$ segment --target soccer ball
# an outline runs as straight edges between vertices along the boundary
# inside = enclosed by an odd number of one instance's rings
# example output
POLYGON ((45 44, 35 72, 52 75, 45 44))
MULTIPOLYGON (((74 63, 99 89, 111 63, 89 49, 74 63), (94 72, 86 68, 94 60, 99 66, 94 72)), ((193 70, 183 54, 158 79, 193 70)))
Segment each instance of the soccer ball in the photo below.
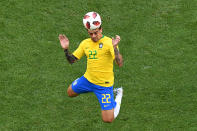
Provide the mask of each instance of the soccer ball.
POLYGON ((85 15, 83 19, 83 23, 86 29, 94 30, 95 29, 99 28, 101 25, 101 19, 99 14, 95 12, 89 12, 86 14, 85 15))

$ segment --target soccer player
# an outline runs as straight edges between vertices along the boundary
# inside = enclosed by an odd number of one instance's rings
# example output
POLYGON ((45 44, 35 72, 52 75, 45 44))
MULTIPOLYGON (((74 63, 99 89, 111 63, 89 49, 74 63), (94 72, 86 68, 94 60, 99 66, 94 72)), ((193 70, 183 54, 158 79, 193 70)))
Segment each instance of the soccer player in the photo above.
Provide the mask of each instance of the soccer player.
POLYGON ((116 97, 114 101, 113 89, 114 81, 113 64, 113 60, 119 67, 123 66, 123 59, 121 54, 119 53, 118 44, 120 40, 120 36, 116 35, 116 37, 112 39, 102 34, 102 28, 100 24, 98 28, 94 29, 87 28, 87 31, 90 37, 90 38, 86 39, 82 41, 77 49, 73 53, 69 53, 69 40, 64 34, 60 34, 59 37, 60 43, 62 48, 64 49, 65 55, 69 63, 71 64, 82 58, 85 55, 87 58, 87 68, 85 74, 81 77, 75 80, 67 89, 67 93, 69 97, 75 97, 82 93, 93 92, 97 97, 101 107, 102 119, 105 122, 111 123, 115 119, 119 113, 123 91, 122 87, 114 89, 116 97))

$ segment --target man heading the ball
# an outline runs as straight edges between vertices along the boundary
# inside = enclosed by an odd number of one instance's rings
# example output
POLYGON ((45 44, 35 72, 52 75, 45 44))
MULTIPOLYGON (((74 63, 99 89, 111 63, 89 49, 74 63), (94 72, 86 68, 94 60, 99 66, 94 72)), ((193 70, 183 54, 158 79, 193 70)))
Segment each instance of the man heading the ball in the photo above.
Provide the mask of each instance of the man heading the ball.
POLYGON ((93 92, 97 97, 101 106, 102 118, 103 122, 112 122, 116 118, 119 113, 123 92, 123 88, 118 88, 114 89, 116 97, 114 101, 113 88, 114 81, 113 64, 114 59, 119 67, 123 66, 123 59, 121 54, 119 53, 118 44, 120 40, 120 36, 116 35, 116 37, 112 39, 102 34, 101 19, 98 13, 94 12, 89 12, 84 16, 83 21, 84 25, 88 32, 90 38, 86 39, 81 42, 79 46, 74 52, 75 53, 70 54, 68 50, 69 46, 69 42, 68 38, 64 35, 60 34, 59 37, 60 43, 65 53, 67 59, 69 63, 73 63, 80 59, 84 54, 87 58, 87 68, 85 74, 81 77, 75 80, 67 89, 67 93, 69 97, 73 97, 77 96, 82 93, 93 92))

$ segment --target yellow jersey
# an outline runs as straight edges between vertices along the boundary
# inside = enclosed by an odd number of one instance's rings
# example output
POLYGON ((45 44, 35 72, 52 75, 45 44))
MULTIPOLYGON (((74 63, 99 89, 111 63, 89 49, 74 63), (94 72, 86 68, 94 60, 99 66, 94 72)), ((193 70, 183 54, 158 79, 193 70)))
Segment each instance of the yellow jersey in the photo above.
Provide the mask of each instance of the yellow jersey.
POLYGON ((91 38, 86 39, 81 42, 78 48, 74 51, 73 55, 77 58, 79 59, 83 56, 86 55, 87 59, 87 67, 84 76, 87 80, 96 85, 99 85, 104 87, 108 87, 113 86, 114 82, 113 63, 114 58, 115 58, 113 45, 112 44, 112 39, 108 37, 104 36, 99 40, 100 41, 94 42, 91 39, 91 38))

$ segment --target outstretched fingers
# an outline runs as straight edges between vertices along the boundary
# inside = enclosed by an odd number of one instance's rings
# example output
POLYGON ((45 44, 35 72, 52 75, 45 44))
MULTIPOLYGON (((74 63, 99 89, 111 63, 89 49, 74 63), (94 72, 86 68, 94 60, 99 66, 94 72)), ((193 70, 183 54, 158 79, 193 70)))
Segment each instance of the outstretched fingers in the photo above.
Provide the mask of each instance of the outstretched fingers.
POLYGON ((114 47, 116 47, 120 41, 120 36, 118 35, 116 35, 115 40, 113 36, 112 38, 112 42, 114 47))
POLYGON ((61 34, 59 34, 59 40, 62 40, 63 39, 63 35, 61 34))
POLYGON ((69 39, 63 34, 63 38, 67 40, 69 39))
POLYGON ((118 35, 116 35, 116 41, 120 42, 118 41, 120 41, 120 36, 118 35))
POLYGON ((120 39, 120 36, 118 35, 116 35, 116 39, 120 39))

